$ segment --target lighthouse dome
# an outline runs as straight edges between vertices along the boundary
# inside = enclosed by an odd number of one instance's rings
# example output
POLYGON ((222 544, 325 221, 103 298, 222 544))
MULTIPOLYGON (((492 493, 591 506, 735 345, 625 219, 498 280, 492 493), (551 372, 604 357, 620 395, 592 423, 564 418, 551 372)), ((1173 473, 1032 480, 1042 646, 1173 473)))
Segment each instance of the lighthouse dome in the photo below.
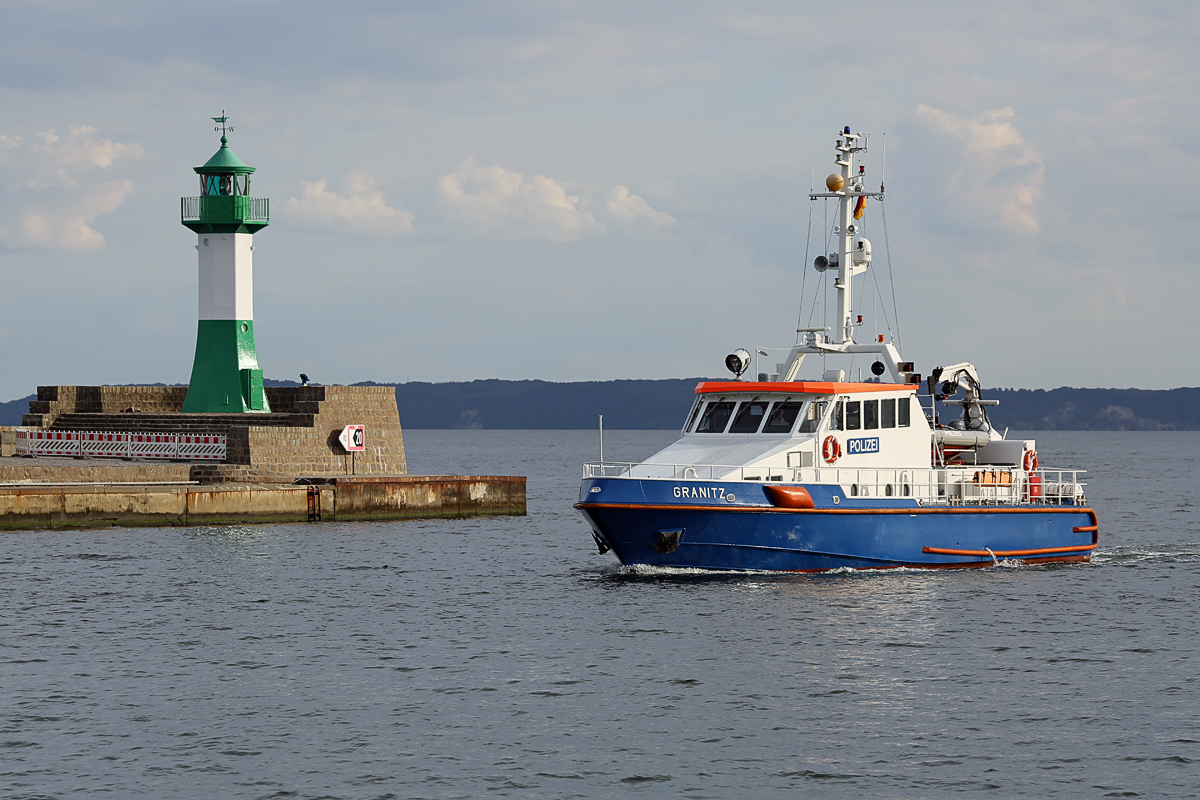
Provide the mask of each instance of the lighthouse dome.
POLYGON ((220 149, 203 165, 193 168, 195 172, 202 175, 208 174, 247 175, 254 173, 255 168, 245 165, 228 146, 227 136, 222 136, 220 149))

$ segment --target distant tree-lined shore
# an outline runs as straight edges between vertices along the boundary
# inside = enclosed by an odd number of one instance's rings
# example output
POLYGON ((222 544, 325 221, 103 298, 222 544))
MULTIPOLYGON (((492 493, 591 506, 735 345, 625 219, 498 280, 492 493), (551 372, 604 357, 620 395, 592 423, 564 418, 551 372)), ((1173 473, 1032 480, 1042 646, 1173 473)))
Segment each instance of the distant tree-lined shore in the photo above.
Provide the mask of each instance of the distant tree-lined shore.
MULTIPOLYGON (((409 428, 452 429, 593 429, 602 413, 608 429, 679 429, 694 397, 694 387, 702 378, 677 379, 558 383, 536 380, 513 381, 496 379, 446 383, 407 382, 395 386, 402 425, 409 428)), ((1200 387, 1159 390, 1123 389, 1082 389, 1065 387, 1051 390, 995 389, 986 391, 984 396, 1001 401, 989 414, 996 427, 1020 430, 1200 430, 1200 387)), ((0 404, 0 425, 19 425, 33 395, 0 404)), ((292 381, 266 380, 268 386, 297 385, 292 381)), ((395 385, 367 381, 356 385, 395 385)))

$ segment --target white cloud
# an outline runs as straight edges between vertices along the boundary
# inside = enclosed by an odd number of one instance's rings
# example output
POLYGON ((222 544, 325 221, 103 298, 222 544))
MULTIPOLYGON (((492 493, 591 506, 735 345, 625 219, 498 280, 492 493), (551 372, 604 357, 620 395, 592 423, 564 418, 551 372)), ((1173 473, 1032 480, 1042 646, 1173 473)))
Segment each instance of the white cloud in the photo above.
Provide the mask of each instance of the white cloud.
POLYGON ((52 130, 38 134, 43 143, 32 148, 47 155, 60 165, 68 165, 86 169, 91 167, 106 168, 112 165, 114 161, 124 157, 140 157, 143 153, 142 148, 136 144, 128 145, 107 140, 92 138, 97 129, 88 126, 72 127, 68 136, 65 140, 52 130))
POLYGON ((675 222, 674 218, 665 212, 656 210, 649 205, 643 198, 630 192, 628 188, 622 185, 618 185, 611 188, 607 195, 605 206, 609 214, 615 218, 624 222, 633 222, 641 217, 659 226, 664 226, 675 222))
POLYGON ((102 180, 97 171, 109 169, 118 160, 143 156, 141 145, 120 143, 95 137, 96 129, 87 126, 72 127, 64 137, 52 130, 39 133, 35 142, 27 143, 19 136, 0 136, 0 152, 4 171, 0 191, 0 242, 12 248, 73 250, 80 251, 101 249, 105 244, 105 237, 92 226, 98 216, 115 211, 132 190, 132 182, 125 178, 102 180))
POLYGON ((588 211, 578 195, 568 194, 563 184, 539 174, 529 178, 499 166, 477 167, 473 157, 467 157, 454 172, 443 176, 436 183, 437 200, 449 217, 472 226, 481 232, 516 238, 535 238, 556 241, 573 241, 582 236, 603 231, 606 227, 588 211))
POLYGON ((952 140, 959 149, 959 167, 950 173, 946 191, 955 196, 960 212, 1000 226, 1012 232, 1024 235, 1036 234, 1040 229, 1037 214, 1045 180, 1043 161, 1014 126, 1015 112, 1011 107, 987 112, 972 118, 959 117, 945 111, 922 104, 917 106, 916 113, 930 128, 952 140))
POLYGON ((99 215, 114 211, 132 190, 132 182, 126 178, 91 186, 85 191, 79 193, 67 204, 50 211, 31 211, 18 217, 17 226, 0 228, 0 235, 8 243, 27 248, 57 249, 82 251, 100 249, 106 244, 105 236, 90 226, 99 215))
POLYGON ((351 173, 342 180, 342 193, 329 190, 324 178, 314 182, 302 181, 300 196, 288 198, 288 211, 298 217, 325 227, 380 236, 393 236, 415 233, 414 216, 410 213, 389 206, 374 180, 360 173, 351 173))

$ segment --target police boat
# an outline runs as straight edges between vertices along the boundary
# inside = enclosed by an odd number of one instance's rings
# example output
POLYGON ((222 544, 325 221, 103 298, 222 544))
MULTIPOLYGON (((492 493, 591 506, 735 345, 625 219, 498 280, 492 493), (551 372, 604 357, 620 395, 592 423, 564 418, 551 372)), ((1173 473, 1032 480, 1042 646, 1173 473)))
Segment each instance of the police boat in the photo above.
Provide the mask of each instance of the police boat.
POLYGON ((987 411, 999 401, 984 398, 978 372, 969 361, 932 369, 925 381, 901 355, 894 337, 876 334, 861 342, 862 316, 854 314, 854 278, 871 268, 872 254, 863 219, 867 200, 884 201, 884 185, 876 192, 865 188, 866 168, 854 162, 867 148, 867 137, 846 127, 838 135, 834 159, 839 169, 826 178, 826 191, 809 194, 837 208, 829 238, 837 248, 813 262, 820 281, 832 278, 836 297, 833 327, 802 327, 775 374, 759 373, 756 380, 742 380, 753 358, 742 348, 725 359, 733 380, 699 382, 679 440, 640 463, 585 463, 578 504, 601 553, 612 552, 622 564, 719 570, 814 571, 855 569, 985 567, 1009 560, 1027 563, 1087 562, 1098 545, 1097 513, 1087 505, 1080 471, 1041 467, 1033 440, 1009 440, 993 428, 987 411), (870 362, 870 377, 850 380, 845 369, 828 368, 840 358, 870 362), (808 380, 800 377, 806 357, 822 371, 808 380))

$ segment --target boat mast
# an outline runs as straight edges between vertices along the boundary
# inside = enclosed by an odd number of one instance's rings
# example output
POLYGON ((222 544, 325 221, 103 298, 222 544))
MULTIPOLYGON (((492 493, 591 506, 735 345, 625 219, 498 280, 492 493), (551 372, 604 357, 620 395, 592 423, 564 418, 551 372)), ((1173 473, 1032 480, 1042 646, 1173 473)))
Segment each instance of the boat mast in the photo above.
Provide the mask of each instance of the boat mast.
POLYGON ((867 264, 854 262, 854 239, 858 231, 853 218, 854 204, 863 193, 861 177, 854 174, 854 154, 866 150, 866 139, 860 134, 851 134, 847 125, 837 141, 835 162, 840 169, 841 185, 836 191, 833 186, 828 186, 838 198, 838 225, 835 231, 840 239, 838 277, 834 280, 838 295, 840 327, 834 330, 834 344, 854 343, 852 280, 854 276, 865 272, 867 264))
POLYGON ((878 342, 858 343, 854 342, 854 330, 857 325, 853 313, 853 277, 865 272, 871 260, 870 244, 860 233, 854 218, 856 206, 867 198, 884 199, 882 184, 878 193, 864 190, 865 167, 854 168, 855 154, 867 151, 867 137, 861 133, 853 133, 848 125, 839 132, 835 147, 835 163, 838 170, 826 178, 827 192, 810 192, 809 199, 832 198, 839 200, 834 232, 837 242, 836 252, 818 256, 814 266, 820 271, 836 268, 835 288, 838 294, 839 319, 829 338, 824 335, 821 328, 798 328, 796 333, 807 333, 806 341, 793 346, 786 370, 780 370, 784 381, 794 380, 805 354, 862 353, 877 354, 896 382, 905 382, 907 374, 900 369, 899 354, 893 343, 878 342))
POLYGON ((870 259, 870 252, 858 253, 857 243, 859 231, 854 219, 854 209, 860 198, 872 197, 882 199, 884 193, 864 191, 865 168, 861 167, 855 172, 854 162, 856 153, 867 151, 866 136, 860 133, 851 133, 848 125, 839 133, 835 149, 835 162, 839 171, 829 175, 826 180, 827 193, 810 193, 810 198, 836 198, 838 202, 837 223, 834 230, 838 242, 837 263, 838 275, 834 282, 838 293, 839 325, 833 330, 833 344, 854 345, 854 331, 852 278, 866 271, 870 259))

